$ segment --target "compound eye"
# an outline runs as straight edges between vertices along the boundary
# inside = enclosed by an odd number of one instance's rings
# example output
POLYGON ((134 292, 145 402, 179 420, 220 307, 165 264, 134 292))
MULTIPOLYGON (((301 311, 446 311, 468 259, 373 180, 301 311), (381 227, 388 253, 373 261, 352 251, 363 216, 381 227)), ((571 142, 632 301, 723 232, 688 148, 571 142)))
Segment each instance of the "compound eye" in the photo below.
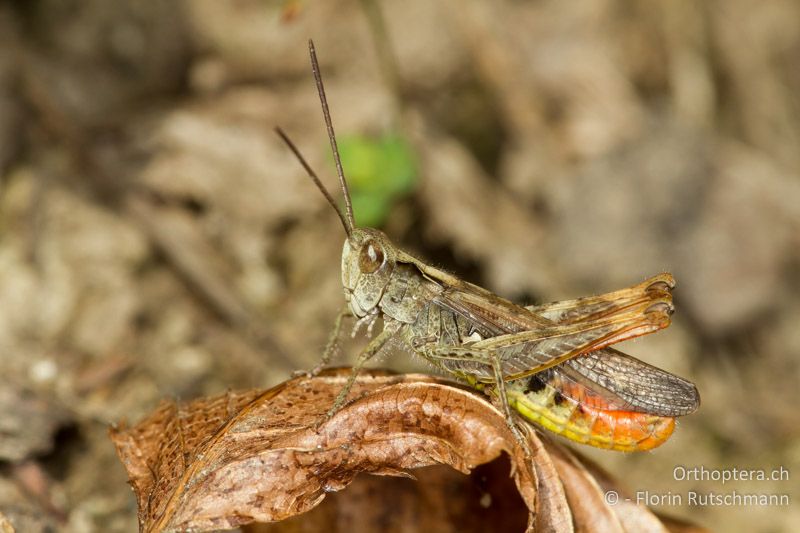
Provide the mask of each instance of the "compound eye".
POLYGON ((362 273, 372 273, 378 270, 383 264, 385 257, 382 249, 374 240, 367 240, 361 248, 359 256, 359 267, 362 273))

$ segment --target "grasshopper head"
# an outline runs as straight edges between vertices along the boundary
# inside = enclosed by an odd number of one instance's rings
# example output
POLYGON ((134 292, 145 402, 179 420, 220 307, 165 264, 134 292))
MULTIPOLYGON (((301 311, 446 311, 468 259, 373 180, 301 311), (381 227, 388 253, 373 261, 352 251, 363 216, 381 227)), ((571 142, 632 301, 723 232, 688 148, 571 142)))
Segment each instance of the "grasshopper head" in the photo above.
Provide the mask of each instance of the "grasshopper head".
POLYGON ((345 297, 354 315, 360 318, 374 311, 379 303, 388 285, 397 257, 397 251, 383 232, 370 228, 357 228, 354 221, 352 204, 337 145, 313 42, 309 41, 309 51, 313 72, 328 133, 338 177, 345 202, 345 210, 340 209, 330 194, 293 143, 280 128, 276 128, 277 133, 295 155, 310 177, 339 217, 347 235, 343 248, 342 261, 342 279, 345 297))
POLYGON ((354 228, 350 236, 344 241, 342 256, 342 283, 346 300, 355 316, 360 318, 370 313, 378 304, 389 282, 392 271, 396 261, 394 248, 386 235, 380 231, 370 228, 354 228))

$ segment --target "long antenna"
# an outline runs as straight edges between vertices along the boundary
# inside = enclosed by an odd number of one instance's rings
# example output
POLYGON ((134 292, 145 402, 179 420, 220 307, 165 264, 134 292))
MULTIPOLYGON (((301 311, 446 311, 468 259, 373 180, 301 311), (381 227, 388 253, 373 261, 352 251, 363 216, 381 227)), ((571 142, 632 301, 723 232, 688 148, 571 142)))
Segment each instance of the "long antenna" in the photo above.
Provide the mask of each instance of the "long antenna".
POLYGON ((312 65, 312 69, 316 84, 330 142, 341 187, 343 192, 345 203, 347 219, 351 229, 355 227, 352 205, 348 186, 344 175, 334 131, 325 93, 322 79, 313 41, 309 38, 309 52, 312 65))
POLYGON ((349 238, 352 231, 352 227, 335 201, 313 170, 302 155, 299 150, 286 134, 280 127, 276 127, 275 131, 287 145, 294 154, 306 171, 312 180, 320 190, 330 204, 337 213, 349 238))

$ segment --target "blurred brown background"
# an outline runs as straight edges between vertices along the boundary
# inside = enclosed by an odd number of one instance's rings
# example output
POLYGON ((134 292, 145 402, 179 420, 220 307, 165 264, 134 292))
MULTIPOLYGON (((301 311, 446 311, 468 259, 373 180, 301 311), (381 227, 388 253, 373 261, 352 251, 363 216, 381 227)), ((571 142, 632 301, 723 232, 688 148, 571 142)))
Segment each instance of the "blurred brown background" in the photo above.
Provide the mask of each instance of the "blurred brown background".
MULTIPOLYGON (((405 0, 267 1, 21 1, 0 3, 0 509, 22 531, 134 531, 135 502, 106 433, 109 422, 142 418, 163 398, 192 398, 236 388, 273 385, 317 360, 342 301, 339 277, 342 231, 335 216, 271 128, 283 125, 332 189, 336 182, 307 55, 307 37, 316 41, 337 133, 369 151, 370 140, 400 135, 411 147, 417 171, 412 188, 387 200, 381 225, 398 244, 452 272, 523 304, 610 291, 669 270, 679 279, 673 327, 622 349, 697 382, 704 405, 682 421, 671 441, 653 452, 631 455, 588 451, 633 490, 684 496, 689 490, 792 495, 790 507, 664 505, 657 509, 723 531, 796 531, 800 524, 796 479, 772 482, 693 482, 673 480, 674 467, 785 469, 800 474, 800 252, 800 4, 791 0, 706 2, 405 0)), ((377 364, 400 370, 423 369, 418 361, 401 353, 377 364)))

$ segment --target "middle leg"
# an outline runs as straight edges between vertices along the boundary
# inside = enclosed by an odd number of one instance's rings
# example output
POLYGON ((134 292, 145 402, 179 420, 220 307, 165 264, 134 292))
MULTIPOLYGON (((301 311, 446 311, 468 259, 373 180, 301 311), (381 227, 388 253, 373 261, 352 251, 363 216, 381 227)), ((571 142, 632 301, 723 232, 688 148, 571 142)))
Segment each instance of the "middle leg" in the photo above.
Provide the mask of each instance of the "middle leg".
POLYGON ((397 332, 398 328, 395 322, 389 322, 384 324, 384 330, 370 341, 368 345, 362 350, 352 368, 351 373, 347 381, 343 387, 339 392, 332 406, 324 416, 324 417, 317 422, 316 429, 326 422, 344 406, 347 397, 351 389, 354 384, 360 370, 368 360, 380 351, 388 340, 397 332))

